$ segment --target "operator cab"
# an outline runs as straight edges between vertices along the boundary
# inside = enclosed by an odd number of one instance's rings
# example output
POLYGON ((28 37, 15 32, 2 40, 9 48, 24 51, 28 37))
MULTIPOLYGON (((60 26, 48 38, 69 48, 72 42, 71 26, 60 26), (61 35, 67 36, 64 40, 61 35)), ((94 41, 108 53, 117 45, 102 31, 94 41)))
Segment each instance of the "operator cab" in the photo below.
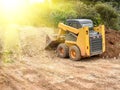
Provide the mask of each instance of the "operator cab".
POLYGON ((82 28, 86 26, 87 27, 89 27, 89 31, 90 37, 93 37, 98 35, 99 33, 95 31, 94 32, 93 26, 94 28, 93 21, 89 19, 68 19, 66 22, 67 25, 75 28, 78 29, 82 28))
POLYGON ((93 21, 89 19, 68 19, 66 22, 67 25, 78 29, 83 27, 88 26, 90 29, 93 28, 93 21))

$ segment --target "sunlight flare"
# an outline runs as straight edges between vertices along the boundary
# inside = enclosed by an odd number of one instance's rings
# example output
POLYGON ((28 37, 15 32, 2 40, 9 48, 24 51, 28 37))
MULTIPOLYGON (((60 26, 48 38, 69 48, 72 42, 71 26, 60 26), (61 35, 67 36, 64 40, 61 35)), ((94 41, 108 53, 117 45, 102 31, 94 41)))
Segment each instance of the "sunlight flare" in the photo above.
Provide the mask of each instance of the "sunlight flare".
POLYGON ((1 5, 3 10, 7 12, 12 11, 16 11, 22 7, 24 2, 24 0, 1 0, 1 5))
POLYGON ((44 0, 30 0, 30 3, 33 3, 31 4, 36 3, 44 3, 46 1, 44 0))

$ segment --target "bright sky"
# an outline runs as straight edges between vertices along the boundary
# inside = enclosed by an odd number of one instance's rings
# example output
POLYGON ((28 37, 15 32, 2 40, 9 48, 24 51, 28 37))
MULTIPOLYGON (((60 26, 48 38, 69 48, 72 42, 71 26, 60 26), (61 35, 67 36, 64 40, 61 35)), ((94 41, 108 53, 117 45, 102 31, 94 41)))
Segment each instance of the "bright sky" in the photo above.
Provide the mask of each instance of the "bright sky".
POLYGON ((33 4, 38 3, 45 4, 46 6, 47 1, 50 5, 51 4, 51 0, 0 0, 0 10, 2 10, 2 14, 5 14, 3 15, 7 20, 11 21, 13 18, 10 17, 14 17, 14 19, 17 18, 15 15, 20 15, 21 14, 21 10, 22 12, 25 8, 29 7, 29 4, 33 4))
POLYGON ((41 3, 45 2, 45 0, 30 0, 31 3, 41 3))
MULTIPOLYGON (((26 3, 26 1, 24 0, 0 0, 0 5, 4 11, 12 11, 19 10, 19 8, 22 8, 26 3)), ((46 1, 44 0, 30 0, 28 1, 32 4, 37 3, 44 3, 46 1)))

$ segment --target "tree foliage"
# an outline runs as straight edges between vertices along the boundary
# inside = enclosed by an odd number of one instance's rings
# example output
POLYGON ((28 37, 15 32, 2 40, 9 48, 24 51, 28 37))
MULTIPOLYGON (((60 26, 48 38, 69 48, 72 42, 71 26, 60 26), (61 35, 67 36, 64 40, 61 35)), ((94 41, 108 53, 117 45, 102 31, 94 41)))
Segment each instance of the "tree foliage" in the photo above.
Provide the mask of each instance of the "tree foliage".
POLYGON ((84 2, 79 2, 75 5, 75 9, 77 13, 77 18, 84 18, 91 19, 95 22, 93 23, 97 25, 100 24, 101 20, 98 13, 96 11, 94 7, 90 5, 89 6, 83 3, 84 2))
POLYGON ((58 26, 56 25, 60 22, 63 22, 67 20, 65 19, 76 18, 77 17, 76 12, 74 9, 72 4, 71 3, 67 3, 65 4, 54 6, 57 8, 53 8, 50 14, 50 17, 49 17, 52 22, 54 26, 58 26))
POLYGON ((108 27, 118 29, 118 13, 117 12, 111 5, 100 3, 101 4, 97 4, 95 7, 96 11, 100 14, 102 20, 102 24, 103 23, 108 27))

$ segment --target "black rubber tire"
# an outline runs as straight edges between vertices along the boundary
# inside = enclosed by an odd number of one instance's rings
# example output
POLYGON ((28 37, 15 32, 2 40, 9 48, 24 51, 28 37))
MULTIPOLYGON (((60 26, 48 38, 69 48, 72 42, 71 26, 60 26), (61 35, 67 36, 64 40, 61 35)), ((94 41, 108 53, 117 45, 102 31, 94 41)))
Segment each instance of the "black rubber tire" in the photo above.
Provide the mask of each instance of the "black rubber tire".
POLYGON ((75 46, 71 46, 69 50, 69 56, 71 60, 75 61, 79 61, 81 58, 81 51, 80 50, 77 46, 73 45, 75 46), (72 54, 74 50, 75 55, 72 55, 72 54))
POLYGON ((69 57, 69 48, 66 44, 62 43, 58 45, 57 49, 57 53, 58 57, 65 58, 69 57), (63 52, 60 51, 63 50, 63 52))

